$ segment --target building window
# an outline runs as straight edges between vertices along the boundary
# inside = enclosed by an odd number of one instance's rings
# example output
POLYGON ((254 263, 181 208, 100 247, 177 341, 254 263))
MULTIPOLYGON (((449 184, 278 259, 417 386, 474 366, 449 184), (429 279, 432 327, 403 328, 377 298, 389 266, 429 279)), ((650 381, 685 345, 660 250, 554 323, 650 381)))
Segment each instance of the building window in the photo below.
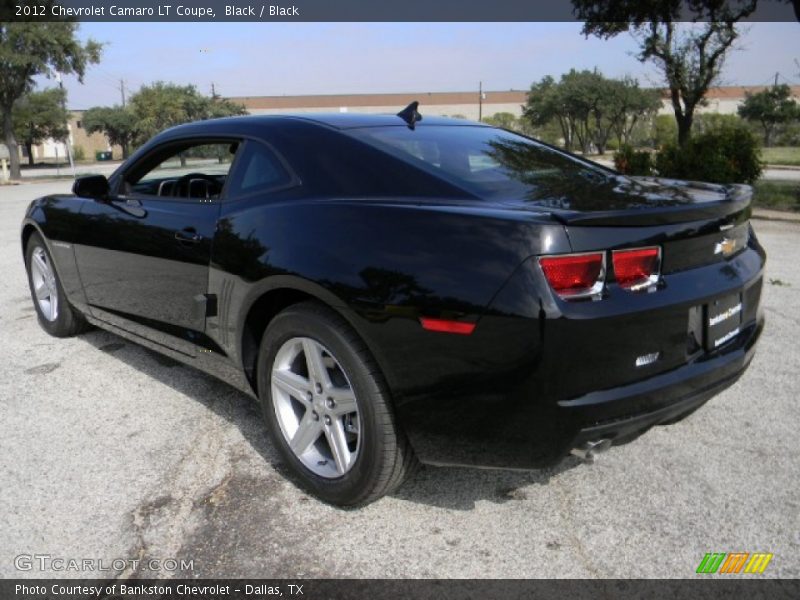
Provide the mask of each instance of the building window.
POLYGON ((82 127, 82 121, 78 120, 77 122, 76 120, 76 127, 79 129, 83 128, 82 127))

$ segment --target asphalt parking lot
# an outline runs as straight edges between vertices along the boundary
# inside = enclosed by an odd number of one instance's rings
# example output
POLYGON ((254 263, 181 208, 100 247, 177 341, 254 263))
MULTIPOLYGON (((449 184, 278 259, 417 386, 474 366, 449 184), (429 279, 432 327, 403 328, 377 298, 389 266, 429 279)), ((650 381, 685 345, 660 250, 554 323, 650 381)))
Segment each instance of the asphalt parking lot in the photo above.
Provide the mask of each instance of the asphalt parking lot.
POLYGON ((14 558, 20 555, 42 554, 69 559, 175 558, 193 561, 192 570, 136 574, 145 576, 378 577, 577 577, 692 577, 705 552, 769 552, 775 554, 763 577, 800 577, 800 233, 800 225, 758 220, 754 225, 770 256, 764 295, 767 325, 755 362, 740 381, 683 422, 651 431, 633 444, 612 449, 591 466, 570 458, 555 470, 527 473, 425 467, 396 494, 359 510, 338 510, 305 495, 282 475, 282 467, 251 399, 225 384, 100 330, 67 340, 52 339, 38 327, 28 290, 18 238, 20 221, 30 198, 69 187, 69 183, 39 183, 0 188, 0 577, 82 575, 74 572, 17 571, 14 558))

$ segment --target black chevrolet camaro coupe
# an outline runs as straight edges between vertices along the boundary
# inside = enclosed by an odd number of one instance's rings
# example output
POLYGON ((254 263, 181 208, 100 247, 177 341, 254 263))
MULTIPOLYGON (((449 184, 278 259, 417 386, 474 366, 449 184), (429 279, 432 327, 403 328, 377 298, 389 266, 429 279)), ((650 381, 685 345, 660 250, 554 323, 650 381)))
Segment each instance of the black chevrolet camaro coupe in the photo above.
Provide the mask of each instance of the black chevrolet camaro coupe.
POLYGON ((77 179, 72 193, 33 200, 25 216, 21 237, 32 296, 42 328, 54 336, 70 336, 93 324, 219 377, 259 399, 269 432, 299 482, 323 500, 340 505, 364 504, 394 490, 417 463, 532 469, 552 464, 571 452, 587 458, 611 445, 628 442, 655 425, 676 422, 733 383, 749 364, 764 321, 759 305, 765 254, 749 225, 751 188, 626 176, 515 133, 467 121, 420 117, 414 104, 396 116, 351 114, 243 117, 196 122, 164 131, 138 150, 109 178, 94 176, 77 179))

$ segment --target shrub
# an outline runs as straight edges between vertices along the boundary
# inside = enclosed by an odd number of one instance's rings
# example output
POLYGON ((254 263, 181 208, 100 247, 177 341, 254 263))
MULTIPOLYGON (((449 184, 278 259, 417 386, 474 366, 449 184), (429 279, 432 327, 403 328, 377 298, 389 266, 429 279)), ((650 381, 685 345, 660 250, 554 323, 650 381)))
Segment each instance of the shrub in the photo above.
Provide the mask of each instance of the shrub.
POLYGON ((726 114, 710 112, 708 113, 701 113, 695 116, 692 129, 692 133, 700 134, 727 129, 743 128, 750 129, 748 123, 736 114, 726 114))
POLYGON ((762 168, 757 140, 745 126, 726 124, 720 127, 694 136, 681 148, 676 144, 667 144, 657 153, 655 165, 659 175, 664 177, 720 183, 752 183, 759 178, 762 168))
POLYGON ((614 164, 616 169, 621 173, 628 175, 648 175, 652 174, 653 165, 650 152, 644 151, 636 151, 631 145, 623 144, 619 150, 614 154, 614 164))
POLYGON ((80 161, 85 160, 85 151, 83 147, 79 145, 73 145, 72 150, 73 160, 80 161))
POLYGON ((653 122, 652 131, 652 138, 655 147, 661 147, 666 145, 675 143, 677 140, 678 130, 676 121, 674 115, 656 115, 653 122))

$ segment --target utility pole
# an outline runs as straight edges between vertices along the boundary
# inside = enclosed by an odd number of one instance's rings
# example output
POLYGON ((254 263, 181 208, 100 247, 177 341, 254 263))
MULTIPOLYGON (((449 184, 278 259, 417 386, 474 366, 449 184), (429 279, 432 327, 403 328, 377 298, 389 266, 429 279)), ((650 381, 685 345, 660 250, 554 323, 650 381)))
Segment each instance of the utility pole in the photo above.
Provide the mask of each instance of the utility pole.
MULTIPOLYGON (((71 147, 69 136, 70 136, 69 119, 69 113, 67 113, 67 135, 65 141, 64 141, 69 161, 73 176, 73 180, 77 178, 71 147)), ((64 90, 62 76, 60 72, 56 71, 56 78, 62 93, 64 90)), ((66 98, 65 93, 62 97, 62 106, 65 112, 67 111, 66 98)), ((60 174, 60 169, 56 171, 60 174)))
POLYGON ((125 84, 123 79, 120 79, 120 87, 119 87, 121 94, 122 107, 125 109, 126 105, 125 84))
POLYGON ((483 98, 482 85, 482 81, 480 81, 479 84, 479 122, 482 121, 482 102, 483 98))
POLYGON ((774 83, 774 87, 777 87, 778 85, 778 80, 779 74, 777 71, 775 74, 774 83))
POLYGON ((212 99, 216 100, 218 96, 217 96, 214 82, 211 83, 212 99))

